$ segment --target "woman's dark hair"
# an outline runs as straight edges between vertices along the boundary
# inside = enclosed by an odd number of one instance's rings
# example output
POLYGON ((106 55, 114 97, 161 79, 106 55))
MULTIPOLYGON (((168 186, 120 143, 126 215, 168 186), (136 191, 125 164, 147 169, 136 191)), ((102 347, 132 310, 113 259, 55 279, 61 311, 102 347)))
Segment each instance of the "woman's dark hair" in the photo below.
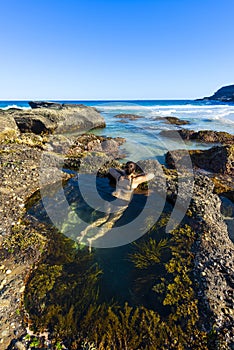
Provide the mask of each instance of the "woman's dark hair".
POLYGON ((129 175, 133 173, 136 169, 136 163, 132 162, 133 161, 128 161, 125 165, 125 171, 127 175, 129 175))

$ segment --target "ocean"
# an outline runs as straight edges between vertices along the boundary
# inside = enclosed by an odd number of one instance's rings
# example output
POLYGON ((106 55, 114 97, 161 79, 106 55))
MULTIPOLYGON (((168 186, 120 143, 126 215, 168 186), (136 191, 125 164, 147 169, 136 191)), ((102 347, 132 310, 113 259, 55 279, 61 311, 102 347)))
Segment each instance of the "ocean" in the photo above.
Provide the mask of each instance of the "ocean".
MULTIPOLYGON (((157 159, 160 163, 164 163, 164 156, 167 151, 173 149, 206 149, 212 145, 189 141, 188 142, 171 140, 160 135, 160 131, 164 130, 184 128, 195 130, 207 130, 224 131, 234 134, 234 104, 229 104, 206 101, 182 100, 159 100, 99 101, 87 101, 77 100, 75 101, 56 101, 54 102, 81 104, 94 107, 98 109, 106 120, 106 128, 92 131, 96 134, 114 137, 122 137, 126 139, 126 143, 122 146, 123 152, 126 156, 126 158, 135 161, 142 159, 157 159), (182 120, 186 120, 190 123, 179 127, 168 123, 165 119, 159 117, 176 117, 182 120), (131 120, 125 119, 125 121, 115 117, 117 114, 135 114, 143 117, 135 120, 131 120)), ((5 110, 14 107, 25 109, 30 108, 27 101, 0 101, 0 108, 5 110)))

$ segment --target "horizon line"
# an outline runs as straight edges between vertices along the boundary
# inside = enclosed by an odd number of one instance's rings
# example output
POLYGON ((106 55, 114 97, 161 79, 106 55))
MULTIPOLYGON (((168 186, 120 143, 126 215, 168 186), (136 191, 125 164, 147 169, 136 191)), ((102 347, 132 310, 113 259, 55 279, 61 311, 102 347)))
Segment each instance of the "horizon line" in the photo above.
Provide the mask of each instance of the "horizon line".
POLYGON ((21 102, 35 101, 42 102, 46 101, 50 102, 63 101, 162 101, 173 100, 177 101, 190 100, 192 101, 197 99, 198 98, 193 99, 195 98, 147 98, 127 99, 120 99, 122 98, 116 99, 118 98, 110 99, 57 99, 59 98, 54 99, 50 99, 44 98, 46 99, 0 99, 0 102, 19 101, 17 102, 23 101, 21 102))

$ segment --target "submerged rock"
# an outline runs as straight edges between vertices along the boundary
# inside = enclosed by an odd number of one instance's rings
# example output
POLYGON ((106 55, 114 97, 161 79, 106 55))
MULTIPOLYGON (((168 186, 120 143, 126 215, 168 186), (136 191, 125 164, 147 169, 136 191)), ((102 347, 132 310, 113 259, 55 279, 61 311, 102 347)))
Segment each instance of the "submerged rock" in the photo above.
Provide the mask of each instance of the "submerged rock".
POLYGON ((170 124, 179 125, 185 125, 190 124, 190 122, 186 120, 182 120, 176 117, 164 117, 164 119, 166 119, 170 124))
POLYGON ((176 131, 172 130, 162 130, 159 134, 165 137, 172 138, 179 136, 175 134, 178 133, 180 137, 184 140, 194 140, 198 141, 202 143, 213 143, 230 144, 234 144, 234 135, 224 132, 209 130, 205 130, 197 131, 185 129, 181 129, 176 131))
POLYGON ((118 118, 120 118, 122 120, 126 119, 129 120, 136 120, 141 118, 145 118, 143 116, 132 114, 118 114, 113 117, 118 118))

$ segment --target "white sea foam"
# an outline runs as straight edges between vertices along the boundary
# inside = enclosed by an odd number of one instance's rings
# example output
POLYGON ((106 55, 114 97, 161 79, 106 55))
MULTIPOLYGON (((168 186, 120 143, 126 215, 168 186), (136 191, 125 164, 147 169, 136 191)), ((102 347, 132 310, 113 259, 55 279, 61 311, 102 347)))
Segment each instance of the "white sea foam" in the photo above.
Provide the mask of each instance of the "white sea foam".
POLYGON ((177 112, 176 109, 161 110, 159 109, 160 110, 155 110, 151 111, 151 116, 163 116, 161 117, 171 116, 177 112))
POLYGON ((94 106, 100 110, 109 111, 122 110, 126 111, 127 110, 149 110, 152 108, 148 106, 130 105, 110 105, 108 106, 99 104, 94 106))
POLYGON ((150 118, 160 116, 164 117, 169 116, 173 116, 178 117, 182 119, 192 119, 195 123, 196 121, 200 124, 202 119, 207 118, 211 120, 218 120, 222 123, 226 124, 231 123, 231 126, 234 122, 234 106, 226 105, 195 105, 191 104, 177 105, 159 105, 161 104, 147 106, 131 103, 115 103, 111 102, 107 104, 100 104, 95 106, 102 111, 108 113, 138 113, 150 118))
POLYGON ((25 110, 31 109, 31 107, 27 107, 19 106, 15 104, 11 104, 13 105, 9 105, 5 107, 0 107, 1 110, 7 110, 13 108, 15 108, 25 110))
MULTIPOLYGON (((222 106, 218 105, 210 106, 194 106, 188 106, 174 106, 173 105, 174 109, 170 109, 169 107, 163 106, 158 107, 155 114, 164 116, 168 115, 169 116, 173 116, 181 118, 197 120, 199 122, 203 118, 207 118, 211 120, 218 120, 222 123, 229 123, 233 124, 234 120, 234 106, 222 106)), ((152 110, 155 108, 154 106, 152 110)))

